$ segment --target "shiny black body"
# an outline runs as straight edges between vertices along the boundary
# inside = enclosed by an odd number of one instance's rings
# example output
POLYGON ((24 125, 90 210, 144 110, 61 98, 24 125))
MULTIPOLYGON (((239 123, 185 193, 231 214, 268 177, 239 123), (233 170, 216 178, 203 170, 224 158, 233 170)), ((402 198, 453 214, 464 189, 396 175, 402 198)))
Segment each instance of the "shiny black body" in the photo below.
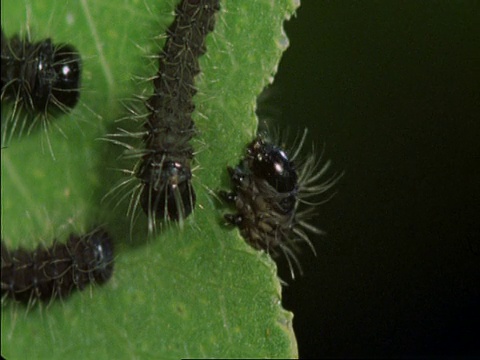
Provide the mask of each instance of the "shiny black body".
POLYGON ((200 73, 198 58, 206 52, 205 42, 207 34, 213 30, 215 23, 215 14, 220 9, 219 0, 182 0, 175 10, 175 20, 167 30, 167 39, 163 49, 159 56, 159 69, 154 80, 154 94, 147 100, 146 105, 150 114, 145 124, 146 134, 144 138, 145 152, 135 174, 143 182, 139 203, 150 219, 168 219, 177 220, 186 218, 192 211, 195 205, 196 195, 191 183, 191 162, 194 152, 190 141, 197 132, 191 115, 195 108, 193 97, 197 91, 194 84, 194 77, 200 73))
POLYGON ((1 38, 1 100, 13 102, 30 112, 46 114, 69 111, 77 104, 80 94, 81 71, 82 67, 80 55, 72 45, 66 44, 55 44, 49 39, 33 43, 20 39, 17 35, 7 40, 2 29, 1 38))
POLYGON ((295 213, 298 197, 298 175, 294 164, 284 150, 266 141, 259 135, 247 148, 247 154, 237 167, 228 169, 233 186, 233 192, 221 192, 221 196, 228 202, 234 205, 237 210, 237 214, 228 214, 224 217, 230 224, 238 226, 243 236, 254 248, 266 250, 272 254, 276 254, 276 249, 290 234, 295 224, 295 213))
POLYGON ((90 283, 102 284, 111 278, 113 271, 113 243, 108 233, 99 228, 84 236, 71 235, 65 245, 56 241, 48 248, 41 246, 31 252, 21 248, 11 251, 1 242, 1 295, 20 302, 29 303, 37 299, 41 301, 49 301, 56 298, 67 298, 74 289, 83 290, 90 283))

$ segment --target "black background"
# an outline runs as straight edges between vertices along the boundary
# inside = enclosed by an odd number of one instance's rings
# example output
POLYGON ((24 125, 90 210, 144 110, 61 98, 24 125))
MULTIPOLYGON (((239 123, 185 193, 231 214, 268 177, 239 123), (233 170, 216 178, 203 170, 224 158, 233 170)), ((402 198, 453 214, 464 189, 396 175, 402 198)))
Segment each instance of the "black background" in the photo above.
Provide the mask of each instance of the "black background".
MULTIPOLYGON (((272 92, 280 126, 297 132, 309 127, 309 141, 325 147, 325 158, 333 160, 333 170, 346 172, 336 187, 337 194, 332 200, 318 208, 319 216, 313 223, 326 231, 328 236, 312 238, 318 253, 317 258, 306 249, 299 256, 305 274, 284 288, 284 306, 295 313, 294 324, 301 357, 396 357, 458 355, 480 355, 480 226, 480 1, 322 1, 304 0, 294 19, 285 25, 291 45, 282 59, 272 92)), ((280 273, 286 280, 288 271, 282 263, 280 273)))

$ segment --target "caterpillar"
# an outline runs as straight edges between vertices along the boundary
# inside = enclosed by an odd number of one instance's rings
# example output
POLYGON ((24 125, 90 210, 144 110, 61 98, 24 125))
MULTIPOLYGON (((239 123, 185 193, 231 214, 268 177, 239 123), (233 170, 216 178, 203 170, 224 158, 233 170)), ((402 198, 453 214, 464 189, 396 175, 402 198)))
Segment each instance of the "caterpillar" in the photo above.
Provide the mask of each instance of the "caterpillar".
MULTIPOLYGON (((191 183, 192 176, 191 163, 194 156, 193 148, 190 142, 197 132, 192 117, 195 108, 193 97, 197 91, 194 82, 194 77, 200 73, 198 58, 206 52, 205 42, 207 34, 214 29, 215 15, 220 9, 219 0, 182 0, 175 9, 175 19, 166 32, 166 42, 158 58, 158 70, 153 80, 154 92, 145 102, 148 115, 143 125, 144 131, 142 135, 144 146, 141 150, 126 146, 136 156, 140 157, 132 173, 141 182, 132 192, 131 210, 140 206, 147 216, 150 230, 155 228, 156 219, 164 219, 181 221, 190 215, 196 203, 196 194, 191 183)), ((119 185, 124 186, 127 181, 119 185)))
POLYGON ((65 244, 60 243, 55 240, 49 248, 41 246, 32 251, 21 248, 12 251, 8 249, 2 240, 1 245, 1 291, 2 299, 9 298, 19 302, 30 304, 38 300, 43 302, 50 301, 57 298, 64 299, 70 295, 73 290, 83 290, 90 283, 103 284, 111 278, 113 271, 113 243, 108 233, 103 228, 98 228, 82 236, 71 234, 65 244))
MULTIPOLYGON (((37 115, 46 116, 67 112, 74 108, 79 99, 82 68, 81 58, 77 50, 71 44, 54 44, 50 38, 36 42, 31 42, 16 35, 9 39, 5 35, 2 28, 1 35, 1 101, 13 103, 13 113, 11 118, 15 118, 16 113, 24 110, 32 119, 32 126, 37 115)), ((10 132, 15 132, 16 121, 10 132)), ((1 128, 4 128, 3 119, 1 128)))
POLYGON ((323 234, 321 230, 306 221, 314 214, 314 204, 309 199, 317 196, 329 190, 338 180, 338 176, 334 176, 322 183, 317 183, 330 167, 330 160, 322 166, 313 153, 303 162, 297 162, 297 157, 304 143, 307 133, 306 129, 292 156, 288 155, 288 151, 270 141, 266 134, 259 134, 247 147, 245 156, 235 168, 227 167, 232 184, 233 192, 220 191, 220 197, 235 208, 236 213, 229 213, 224 215, 227 224, 238 227, 242 236, 254 249, 267 251, 274 258, 283 252, 288 262, 292 278, 294 278, 293 262, 301 272, 301 267, 296 256, 300 243, 307 243, 315 254, 315 249, 306 232, 314 234, 323 234))

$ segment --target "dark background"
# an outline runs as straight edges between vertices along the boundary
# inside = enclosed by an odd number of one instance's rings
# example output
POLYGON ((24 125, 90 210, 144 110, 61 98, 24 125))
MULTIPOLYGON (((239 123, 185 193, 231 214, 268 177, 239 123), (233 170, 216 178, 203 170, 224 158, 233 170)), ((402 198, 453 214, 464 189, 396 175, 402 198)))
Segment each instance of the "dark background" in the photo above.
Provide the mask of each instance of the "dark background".
MULTIPOLYGON (((304 0, 295 18, 285 25, 291 45, 282 59, 272 92, 281 128, 287 127, 294 132, 309 127, 310 141, 325 146, 325 158, 333 160, 333 170, 346 172, 334 190, 338 191, 333 199, 318 208, 319 217, 313 222, 328 233, 325 237, 312 238, 318 253, 317 258, 306 249, 299 257, 305 274, 284 288, 284 306, 295 313, 294 324, 301 357, 396 357, 458 355, 480 355, 480 143, 480 1, 322 1, 304 0)), ((280 270, 283 278, 289 279, 284 265, 280 270)))

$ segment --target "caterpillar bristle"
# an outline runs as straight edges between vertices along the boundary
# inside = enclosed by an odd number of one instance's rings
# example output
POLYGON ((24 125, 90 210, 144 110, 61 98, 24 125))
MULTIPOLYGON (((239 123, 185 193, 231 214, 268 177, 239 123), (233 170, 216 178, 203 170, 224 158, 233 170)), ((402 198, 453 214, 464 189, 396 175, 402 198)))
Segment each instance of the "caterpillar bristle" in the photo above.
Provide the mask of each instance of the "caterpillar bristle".
POLYGON ((158 54, 149 56, 149 60, 157 61, 157 69, 153 75, 141 78, 141 81, 150 81, 153 85, 153 93, 147 97, 143 95, 136 98, 144 103, 145 112, 130 108, 130 117, 135 121, 143 122, 143 132, 120 130, 118 135, 109 135, 110 141, 126 148, 124 159, 138 159, 133 171, 135 177, 140 183, 139 187, 135 186, 130 199, 129 210, 132 224, 135 211, 140 207, 147 216, 149 232, 153 232, 159 222, 177 221, 182 227, 184 221, 193 211, 196 201, 196 194, 191 182, 192 178, 192 163, 195 153, 191 141, 198 133, 192 118, 195 107, 193 98, 197 92, 194 80, 200 72, 198 58, 206 52, 205 38, 214 28, 216 14, 220 8, 219 0, 182 0, 175 8, 173 22, 159 39, 165 39, 163 47, 158 54), (134 145, 130 146, 121 139, 124 135, 136 139, 142 137, 143 146, 134 145))
POLYGON ((300 263, 296 255, 303 244, 307 244, 315 255, 315 247, 307 234, 320 235, 325 233, 308 221, 317 214, 315 208, 320 202, 309 201, 310 198, 317 198, 332 188, 341 176, 335 174, 322 183, 320 181, 330 167, 330 160, 322 165, 322 161, 312 152, 306 159, 301 160, 301 150, 305 143, 307 133, 306 129, 302 135, 295 138, 293 147, 288 150, 272 141, 266 133, 261 133, 247 146, 246 155, 235 168, 227 167, 233 187, 231 192, 220 191, 220 196, 228 203, 234 206, 236 213, 225 215, 226 222, 239 228, 241 234, 250 245, 256 249, 265 251, 273 257, 283 254, 288 263, 292 279, 295 277, 295 267, 302 274, 300 263))
POLYGON ((101 228, 97 228, 81 236, 71 234, 65 243, 61 243, 55 240, 49 248, 41 245, 32 251, 28 251, 23 248, 19 248, 15 250, 9 250, 2 240, 1 251, 1 290, 2 298, 31 305, 38 301, 43 302, 51 302, 57 299, 66 299, 73 290, 83 290, 89 284, 102 284, 108 281, 113 273, 113 241, 107 232, 101 228))

